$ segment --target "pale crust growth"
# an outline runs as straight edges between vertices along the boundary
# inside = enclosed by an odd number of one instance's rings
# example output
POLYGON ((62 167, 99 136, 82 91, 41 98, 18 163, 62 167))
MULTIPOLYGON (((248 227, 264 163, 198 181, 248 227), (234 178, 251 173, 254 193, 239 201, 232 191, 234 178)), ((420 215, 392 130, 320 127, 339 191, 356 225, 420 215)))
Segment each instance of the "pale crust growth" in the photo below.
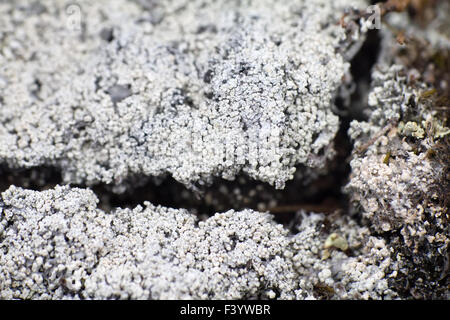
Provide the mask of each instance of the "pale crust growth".
POLYGON ((0 0, 0 191, 0 226, 0 299, 445 299, 449 300, 449 212, 450 103, 448 1, 390 1, 381 6, 382 29, 370 30, 368 0, 97 0, 42 0, 0 0))
POLYGON ((358 253, 358 257, 348 257, 346 252, 333 250, 325 262, 321 253, 328 234, 320 232, 326 219, 322 214, 302 214, 298 216, 298 232, 294 237, 281 225, 274 223, 271 215, 249 210, 219 213, 205 221, 200 221, 186 211, 153 206, 149 202, 132 209, 117 209, 109 214, 96 208, 98 200, 90 190, 56 186, 53 190, 38 192, 12 187, 2 194, 0 229, 0 298, 45 299, 234 299, 250 298, 309 299, 321 298, 319 287, 324 285, 334 289, 329 298, 366 298, 395 297, 394 293, 389 290, 383 277, 386 266, 386 249, 383 241, 370 238, 367 228, 361 228, 347 218, 337 218, 333 232, 339 232, 346 240, 350 249, 358 253))
POLYGON ((337 51, 346 38, 344 30, 334 23, 345 6, 358 1, 289 1, 282 4, 275 0, 245 1, 238 5, 238 1, 152 1, 151 11, 142 10, 138 1, 78 1, 82 16, 80 30, 71 30, 64 1, 40 1, 42 8, 36 13, 23 2, 24 12, 15 1, 0 4, 1 12, 12 10, 14 14, 2 14, 3 48, 2 65, 8 65, 0 73, 0 95, 3 99, 0 117, 0 159, 11 166, 29 167, 45 164, 61 167, 65 183, 91 183, 102 182, 123 187, 129 177, 170 175, 189 186, 207 183, 214 177, 232 179, 241 172, 280 188, 292 178, 297 165, 321 169, 334 154, 332 143, 339 126, 338 117, 332 113, 333 100, 349 65, 337 51), (306 24, 302 17, 308 17, 306 24))
MULTIPOLYGON (((444 130, 434 111, 421 99, 427 88, 424 83, 417 83, 413 86, 408 83, 405 67, 398 65, 389 66, 381 63, 374 67, 372 87, 369 97, 369 104, 373 107, 368 122, 352 122, 349 133, 355 140, 355 151, 365 147, 364 153, 355 153, 351 162, 352 172, 349 183, 346 188, 357 210, 376 233, 390 236, 390 252, 389 279, 392 289, 397 290, 402 296, 418 298, 448 298, 448 292, 441 282, 445 280, 448 269, 448 210, 445 206, 446 190, 441 179, 445 179, 448 163, 433 160, 429 155, 434 151, 438 139, 448 138, 435 133, 444 130), (388 125, 391 130, 384 130, 388 125)), ((449 150, 438 150, 445 153, 449 150)))

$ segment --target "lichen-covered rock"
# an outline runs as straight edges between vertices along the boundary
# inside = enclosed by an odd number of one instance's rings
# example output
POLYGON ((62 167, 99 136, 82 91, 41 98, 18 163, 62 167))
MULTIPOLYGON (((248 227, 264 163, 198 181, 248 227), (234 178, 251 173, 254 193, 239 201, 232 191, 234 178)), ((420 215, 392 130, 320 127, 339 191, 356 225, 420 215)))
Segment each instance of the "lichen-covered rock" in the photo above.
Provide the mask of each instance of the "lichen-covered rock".
POLYGON ((30 167, 44 164, 61 167, 65 182, 122 184, 129 178, 137 175, 158 176, 169 174, 186 185, 203 184, 217 176, 232 180, 240 172, 280 188, 292 177, 297 164, 312 168, 323 168, 327 159, 334 156, 332 142, 338 128, 338 117, 332 113, 333 100, 350 66, 343 57, 349 41, 344 30, 337 24, 345 7, 354 4, 364 5, 364 1, 258 1, 78 1, 76 5, 69 1, 45 0, 34 6, 27 1, 3 1, 0 5, 0 106, 0 160, 13 167, 30 167))
POLYGON ((421 192, 427 194, 430 186, 433 182, 435 173, 431 164, 427 159, 425 153, 415 155, 413 146, 400 140, 400 135, 397 125, 400 121, 402 114, 407 114, 418 102, 419 95, 407 87, 404 69, 400 66, 385 67, 379 66, 373 74, 373 88, 369 96, 369 105, 374 108, 368 122, 353 121, 350 130, 350 135, 355 140, 355 155, 351 163, 352 168, 351 181, 348 187, 352 192, 352 198, 364 208, 363 215, 371 221, 374 229, 387 232, 403 226, 407 220, 413 221, 421 215, 416 215, 412 212, 419 212, 416 193, 421 192), (377 138, 372 143, 373 137, 377 138))
POLYGON ((53 189, 40 192, 13 187, 1 194, 0 209, 0 298, 45 299, 230 299, 254 298, 305 299, 391 298, 397 296, 387 286, 385 272, 390 260, 384 241, 370 236, 368 228, 359 226, 348 217, 328 217, 322 214, 299 214, 296 220, 296 233, 292 235, 281 225, 274 223, 271 215, 250 210, 219 213, 203 221, 184 210, 156 207, 148 203, 133 209, 114 209, 109 214, 97 208, 97 198, 91 190, 57 186, 53 189), (348 244, 347 250, 328 247, 328 256, 324 257, 324 243, 331 233, 338 233, 348 244))
POLYGON ((435 101, 428 101, 427 95, 430 91, 425 82, 412 76, 407 66, 385 64, 386 60, 374 67, 372 88, 369 98, 369 104, 373 109, 367 122, 352 122, 349 134, 355 141, 355 152, 351 163, 352 171, 350 181, 347 188, 353 202, 374 233, 388 237, 388 243, 391 253, 389 284, 402 297, 448 299, 449 242, 448 231, 448 157, 449 153, 448 130, 444 125, 445 120, 437 113, 435 101))
POLYGON ((114 1, 0 0, 0 189, 10 188, 0 195, 0 299, 392 299, 403 298, 450 299, 449 212, 450 112, 450 52, 447 2, 409 2, 416 15, 387 13, 402 10, 402 6, 382 5, 382 17, 391 27, 372 32, 350 69, 349 61, 361 47, 370 23, 365 1, 249 0, 120 0, 114 1), (338 198, 329 205, 309 206, 328 213, 293 213, 286 228, 274 222, 274 216, 248 209, 283 211, 283 199, 289 198, 289 212, 301 207, 305 198, 323 199, 322 190, 338 191, 340 184, 328 188, 344 176, 347 146, 337 146, 338 161, 332 143, 342 141, 350 116, 360 120, 351 122, 348 134, 354 144, 349 181, 345 189, 353 206, 347 211, 346 199, 338 198), (152 177, 156 182, 168 174, 184 185, 167 178, 169 188, 149 187, 125 209, 114 207, 152 177), (191 207, 193 195, 204 194, 192 211, 156 206, 145 200, 165 202, 158 196, 164 193, 173 207, 191 207), (321 180, 316 177, 338 166, 338 178, 321 180), (364 66, 376 60, 370 85, 364 66), (285 183, 295 176, 296 181, 281 193, 285 183), (69 184, 84 184, 93 189, 73 188, 69 184), (339 119, 333 110, 344 118, 338 138, 339 119), (344 10, 352 4, 363 10, 344 10), (405 29, 397 35, 390 31, 396 28, 405 29), (380 44, 380 53, 369 51, 380 44), (52 187, 62 181, 69 185, 52 187))
POLYGON ((256 297, 267 291, 279 292, 281 298, 293 298, 296 275, 287 257, 291 256, 287 234, 282 225, 275 224, 269 215, 247 210, 240 212, 230 211, 218 214, 205 221, 198 222, 195 216, 184 211, 153 206, 149 203, 132 209, 117 209, 108 214, 96 208, 97 198, 90 190, 61 187, 41 192, 12 187, 2 194, 0 241, 0 297, 30 299, 92 298, 111 299, 117 298, 148 299, 181 299, 185 298, 210 299, 224 299, 256 297))
POLYGON ((302 213, 300 222, 297 227, 298 233, 292 237, 292 249, 295 253, 291 260, 299 276, 299 288, 296 292, 296 299, 392 299, 397 297, 397 293, 389 288, 387 277, 390 264, 390 251, 384 240, 371 236, 368 228, 359 226, 356 222, 347 216, 328 216, 321 214, 307 214, 302 213), (338 248, 327 248, 326 241, 330 234, 338 235, 347 244, 347 248, 344 252, 338 248))

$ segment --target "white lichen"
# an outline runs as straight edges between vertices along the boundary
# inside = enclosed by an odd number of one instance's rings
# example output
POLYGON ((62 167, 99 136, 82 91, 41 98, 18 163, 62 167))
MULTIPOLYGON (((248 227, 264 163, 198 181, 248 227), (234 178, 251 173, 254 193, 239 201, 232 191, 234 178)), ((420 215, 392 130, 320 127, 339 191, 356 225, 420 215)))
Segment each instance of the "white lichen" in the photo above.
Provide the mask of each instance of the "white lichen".
POLYGON ((152 1, 151 10, 143 10, 138 1, 77 1, 82 17, 79 30, 67 22, 70 18, 65 10, 70 1, 40 1, 41 10, 31 10, 28 1, 7 1, 0 4, 1 45, 0 70, 2 106, 0 110, 0 161, 15 167, 30 167, 40 165, 54 165, 61 168, 65 182, 88 183, 103 182, 119 186, 131 177, 170 175, 189 186, 209 182, 214 177, 232 179, 241 172, 282 189, 287 180, 292 179, 296 166, 301 164, 310 168, 322 168, 334 154, 332 142, 339 125, 338 117, 332 112, 334 97, 350 64, 337 52, 346 35, 337 23, 345 7, 355 3, 361 5, 365 1, 289 1, 281 3, 274 0, 252 1, 152 1))
POLYGON ((393 296, 386 287, 382 272, 385 267, 386 250, 381 241, 373 250, 372 240, 368 240, 369 245, 363 246, 369 235, 367 228, 361 228, 348 218, 335 220, 339 229, 357 256, 349 258, 343 251, 332 251, 330 259, 324 261, 320 258, 323 242, 329 235, 320 232, 326 216, 319 214, 303 214, 296 234, 292 235, 281 225, 275 223, 271 215, 250 210, 219 213, 203 221, 184 210, 156 207, 148 203, 133 209, 116 209, 108 213, 97 208, 98 199, 91 190, 57 186, 56 188, 40 192, 11 187, 1 195, 0 210, 0 298, 5 299, 213 299, 234 299, 267 297, 273 299, 318 298, 317 285, 328 285, 335 293, 329 298, 378 298, 383 295, 393 296), (355 265, 360 269, 359 273, 353 270, 355 265))

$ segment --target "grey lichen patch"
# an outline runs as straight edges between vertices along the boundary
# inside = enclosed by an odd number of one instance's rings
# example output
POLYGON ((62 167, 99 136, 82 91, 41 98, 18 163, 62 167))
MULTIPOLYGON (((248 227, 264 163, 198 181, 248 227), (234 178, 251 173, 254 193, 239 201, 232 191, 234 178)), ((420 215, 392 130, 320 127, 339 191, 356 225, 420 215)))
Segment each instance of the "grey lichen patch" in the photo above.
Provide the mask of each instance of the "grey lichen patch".
POLYGON ((430 90, 425 82, 416 80, 412 83, 408 68, 400 65, 390 65, 388 56, 382 56, 378 65, 374 68, 372 88, 369 97, 369 120, 365 122, 352 122, 349 132, 350 136, 355 139, 355 147, 366 146, 364 153, 355 153, 351 162, 352 172, 350 182, 346 187, 357 210, 376 233, 389 235, 389 247, 391 263, 388 268, 389 275, 389 286, 402 297, 413 298, 444 299, 448 298, 448 292, 445 288, 448 269, 448 208, 446 204, 448 197, 448 160, 440 161, 449 153, 448 144, 443 123, 432 103, 423 98, 423 92, 430 90), (439 150, 439 160, 432 159, 433 149, 439 150), (386 155, 390 156, 386 162, 386 155))
POLYGON ((371 236, 368 228, 359 226, 348 217, 330 217, 320 214, 310 214, 300 213, 300 222, 297 226, 298 232, 292 239, 292 247, 295 253, 292 258, 295 270, 299 273, 299 288, 296 292, 297 299, 367 299, 394 298, 398 295, 389 288, 386 273, 390 264, 390 253, 385 241, 371 236), (338 250, 330 250, 328 259, 322 260, 322 253, 323 245, 327 238, 339 232, 346 241, 348 248, 353 251, 354 256, 348 256, 345 252, 338 250), (328 231, 326 225, 332 224, 332 229, 328 231))
POLYGON ((295 274, 291 264, 287 259, 289 248, 289 240, 283 227, 274 223, 269 215, 251 211, 221 213, 203 222, 185 211, 153 206, 149 203, 132 209, 118 209, 108 214, 96 208, 97 198, 90 190, 61 187, 42 192, 38 192, 12 187, 2 194, 0 241, 0 297, 4 299, 18 298, 27 299, 93 298, 100 299, 184 299, 188 298, 207 299, 218 298, 225 299, 255 297, 263 293, 260 288, 269 288, 281 293, 280 298, 292 298, 295 284, 295 274))
POLYGON ((65 182, 92 184, 98 182, 120 185, 130 177, 171 175, 177 180, 189 186, 208 183, 214 176, 232 180, 240 172, 283 189, 286 180, 292 179, 297 164, 314 169, 324 167, 327 159, 334 157, 332 142, 340 122, 332 110, 334 97, 349 66, 339 51, 341 43, 356 40, 346 38, 346 33, 337 23, 345 7, 355 3, 363 6, 364 1, 247 1, 152 1, 149 10, 147 2, 133 1, 77 1, 83 17, 79 30, 67 22, 73 18, 65 11, 68 1, 40 1, 46 9, 31 17, 19 9, 17 0, 0 3, 2 34, 1 69, 0 76, 6 83, 0 87, 0 95, 3 99, 0 115, 0 160, 13 167, 30 167, 44 164, 61 167, 65 182), (39 92, 30 89, 37 77, 40 83, 39 92))
MULTIPOLYGON (((353 1, 262 0, 258 1, 168 0, 67 1, 47 0, 37 2, 8 0, 0 2, 0 170, 6 173, 0 187, 10 186, 0 197, 0 299, 387 299, 402 298, 449 299, 449 250, 448 224, 450 135, 448 107, 449 91, 449 42, 441 27, 449 18, 438 10, 450 7, 445 1, 435 5, 435 23, 426 28, 384 12, 385 28, 379 29, 381 52, 373 69, 371 88, 362 81, 355 92, 348 61, 360 49, 368 24, 364 10, 345 10, 353 1), (345 189, 353 206, 347 211, 343 199, 305 207, 302 200, 340 187, 324 188, 310 181, 339 166, 339 178, 319 182, 329 185, 340 179, 347 147, 334 148, 333 141, 342 142, 342 130, 335 140, 340 121, 334 110, 344 117, 341 129, 345 129, 351 114, 362 120, 351 122, 348 134, 354 143, 349 181, 345 189), (214 208, 205 213, 200 205, 191 211, 152 205, 146 196, 171 198, 179 190, 178 199, 188 199, 204 190, 203 206, 214 208), (148 180, 160 181, 168 174, 184 185, 179 189, 174 180, 145 190, 138 200, 121 207, 121 196, 104 190, 133 192, 148 180), (287 193, 293 205, 283 206, 273 186, 280 189, 295 175, 296 182, 287 193), (61 182, 95 185, 92 190, 55 185, 61 182), (283 213, 301 210, 289 217, 288 229, 277 223, 283 213), (334 106, 334 100, 358 111, 348 114, 334 106), (431 43, 411 36, 429 34, 431 43), (33 191, 13 186, 24 182, 23 187, 49 190, 33 191), (360 103, 368 90, 368 107, 360 103), (391 34, 395 27, 404 28, 404 33, 391 34), (16 175, 22 168, 30 168, 26 175, 16 175), (241 207, 272 211, 274 215, 241 207), (61 170, 63 178, 49 176, 61 170), (240 184, 222 182, 238 178, 240 184), (325 213, 306 213, 303 208, 325 213), (330 162, 337 152, 340 159, 330 162), (221 203, 220 193, 228 200, 221 203)), ((358 70, 360 56, 351 70, 358 82, 365 70, 358 70)), ((361 9, 368 3, 355 1, 361 9)))
POLYGON ((297 234, 291 235, 268 214, 248 210, 219 213, 203 221, 184 210, 155 207, 149 203, 130 209, 115 209, 108 214, 97 208, 98 199, 91 190, 57 186, 53 189, 40 192, 11 187, 1 195, 0 208, 0 299, 43 299, 230 299, 257 298, 284 299, 303 298, 320 299, 325 287, 330 289, 332 299, 396 297, 388 288, 384 272, 389 262, 384 241, 371 237, 367 227, 360 227, 348 217, 334 217, 332 230, 323 232, 323 225, 329 222, 324 214, 299 214, 297 224, 297 234), (348 256, 342 251, 332 251, 330 259, 323 261, 320 253, 325 239, 338 230, 345 237, 354 256, 348 256))

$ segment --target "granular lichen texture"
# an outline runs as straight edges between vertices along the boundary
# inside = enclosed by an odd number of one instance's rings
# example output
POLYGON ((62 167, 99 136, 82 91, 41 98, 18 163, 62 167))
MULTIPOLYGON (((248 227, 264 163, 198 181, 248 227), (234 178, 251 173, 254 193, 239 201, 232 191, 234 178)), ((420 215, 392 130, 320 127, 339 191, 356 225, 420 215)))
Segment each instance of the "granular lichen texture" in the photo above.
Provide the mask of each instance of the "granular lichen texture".
POLYGON ((77 0, 0 0, 0 299, 348 299, 450 299, 449 213, 450 105, 450 5, 448 1, 390 1, 373 8, 366 0, 77 0))
POLYGON ((71 12, 64 1, 41 1, 38 5, 23 1, 11 1, 1 4, 2 46, 1 90, 3 99, 0 120, 4 124, 0 132, 0 159, 15 167, 27 167, 50 164, 61 168, 65 182, 86 183, 104 182, 119 185, 129 177, 170 175, 188 186, 207 183, 214 177, 232 179, 241 172, 280 188, 292 178, 297 165, 321 169, 334 154, 332 144, 340 121, 332 111, 336 92, 350 66, 344 58, 345 48, 339 53, 340 43, 346 41, 346 32, 335 23, 348 1, 254 1, 143 1, 118 1, 80 1, 71 12), (74 27, 76 12, 75 8, 80 8, 80 27, 74 27))

